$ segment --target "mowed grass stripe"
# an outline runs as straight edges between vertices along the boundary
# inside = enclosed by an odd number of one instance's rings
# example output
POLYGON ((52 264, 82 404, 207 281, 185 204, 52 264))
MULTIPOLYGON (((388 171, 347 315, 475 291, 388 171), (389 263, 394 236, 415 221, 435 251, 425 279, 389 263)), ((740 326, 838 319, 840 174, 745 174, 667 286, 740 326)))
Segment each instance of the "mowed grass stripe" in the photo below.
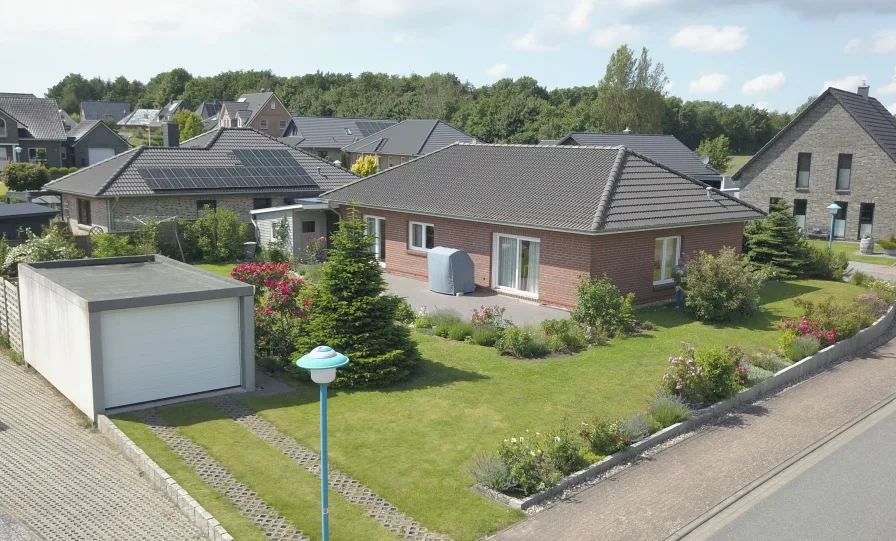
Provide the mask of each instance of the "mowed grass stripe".
MULTIPOLYGON (((320 507, 320 481, 281 453, 227 417, 223 412, 208 404, 191 404, 160 409, 161 416, 180 433, 204 448, 209 454, 243 483, 259 494, 266 502, 313 540, 321 540, 320 507)), ((333 541, 370 540, 394 540, 399 539, 364 514, 362 508, 351 504, 331 489, 329 493, 330 525, 330 536, 333 541)))
POLYGON ((142 449, 200 504, 217 519, 222 526, 236 539, 250 541, 267 541, 266 536, 247 519, 241 515, 238 509, 224 496, 202 481, 196 471, 189 466, 161 440, 131 414, 124 414, 111 421, 142 449))

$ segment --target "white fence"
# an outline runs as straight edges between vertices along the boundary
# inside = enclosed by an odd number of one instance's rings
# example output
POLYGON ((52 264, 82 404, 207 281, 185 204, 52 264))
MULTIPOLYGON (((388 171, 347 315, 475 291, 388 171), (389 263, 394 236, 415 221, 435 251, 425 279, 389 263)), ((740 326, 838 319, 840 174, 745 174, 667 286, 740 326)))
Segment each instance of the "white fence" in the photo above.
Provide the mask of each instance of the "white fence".
POLYGON ((4 334, 8 334, 11 347, 15 351, 21 354, 23 349, 20 308, 19 301, 19 293, 16 285, 4 279, 0 288, 0 333, 4 334))

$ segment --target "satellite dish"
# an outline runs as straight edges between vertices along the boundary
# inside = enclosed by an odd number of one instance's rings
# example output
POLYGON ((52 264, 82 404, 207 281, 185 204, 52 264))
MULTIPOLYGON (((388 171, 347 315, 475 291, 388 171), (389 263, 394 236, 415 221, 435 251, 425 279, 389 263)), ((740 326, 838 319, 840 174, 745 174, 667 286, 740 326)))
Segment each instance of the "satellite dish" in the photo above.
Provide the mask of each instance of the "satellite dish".
POLYGON ((708 165, 710 159, 708 155, 705 155, 701 157, 701 160, 704 165, 708 165))

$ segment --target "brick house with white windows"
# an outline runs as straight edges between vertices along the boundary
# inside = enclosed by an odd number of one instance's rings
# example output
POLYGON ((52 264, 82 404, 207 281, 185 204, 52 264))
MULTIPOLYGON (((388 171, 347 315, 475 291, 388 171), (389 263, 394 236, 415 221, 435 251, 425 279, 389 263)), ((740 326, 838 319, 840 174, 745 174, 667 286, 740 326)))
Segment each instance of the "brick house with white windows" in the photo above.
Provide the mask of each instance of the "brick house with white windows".
POLYGON ((389 272, 427 280, 427 250, 440 246, 464 250, 473 258, 476 287, 565 308, 575 307, 576 283, 584 276, 608 275, 623 292, 634 292, 639 304, 669 299, 674 295, 673 270, 679 259, 704 251, 716 253, 725 246, 740 249, 745 221, 764 218, 764 212, 626 148, 601 147, 463 144, 453 145, 339 188, 320 196, 345 215, 348 203, 356 202, 375 240, 373 250, 389 272))
POLYGON ((224 103, 217 117, 218 127, 248 127, 273 137, 282 137, 286 131, 293 117, 274 92, 261 92, 241 95, 236 101, 224 103))
POLYGON ((811 235, 828 236, 831 228, 831 219, 826 207, 835 202, 841 208, 834 220, 834 237, 855 240, 867 233, 881 239, 896 233, 896 118, 877 100, 869 95, 869 86, 861 86, 856 93, 830 88, 823 93, 751 158, 733 177, 740 185, 740 199, 764 209, 781 198, 791 205, 798 222, 811 235))

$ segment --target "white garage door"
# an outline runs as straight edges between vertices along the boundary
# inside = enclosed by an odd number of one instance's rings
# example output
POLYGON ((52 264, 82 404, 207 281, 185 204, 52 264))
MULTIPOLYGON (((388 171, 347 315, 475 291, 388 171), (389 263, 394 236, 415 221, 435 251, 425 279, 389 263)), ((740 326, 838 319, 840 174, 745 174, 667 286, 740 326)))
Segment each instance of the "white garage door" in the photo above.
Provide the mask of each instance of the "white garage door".
POLYGON ((105 407, 109 408, 160 399, 237 386, 241 385, 240 336, 238 298, 101 312, 101 333, 103 376, 105 407))
POLYGON ((92 165, 109 158, 115 156, 115 150, 112 148, 105 148, 100 147, 96 148, 88 148, 88 157, 89 165, 92 165))

